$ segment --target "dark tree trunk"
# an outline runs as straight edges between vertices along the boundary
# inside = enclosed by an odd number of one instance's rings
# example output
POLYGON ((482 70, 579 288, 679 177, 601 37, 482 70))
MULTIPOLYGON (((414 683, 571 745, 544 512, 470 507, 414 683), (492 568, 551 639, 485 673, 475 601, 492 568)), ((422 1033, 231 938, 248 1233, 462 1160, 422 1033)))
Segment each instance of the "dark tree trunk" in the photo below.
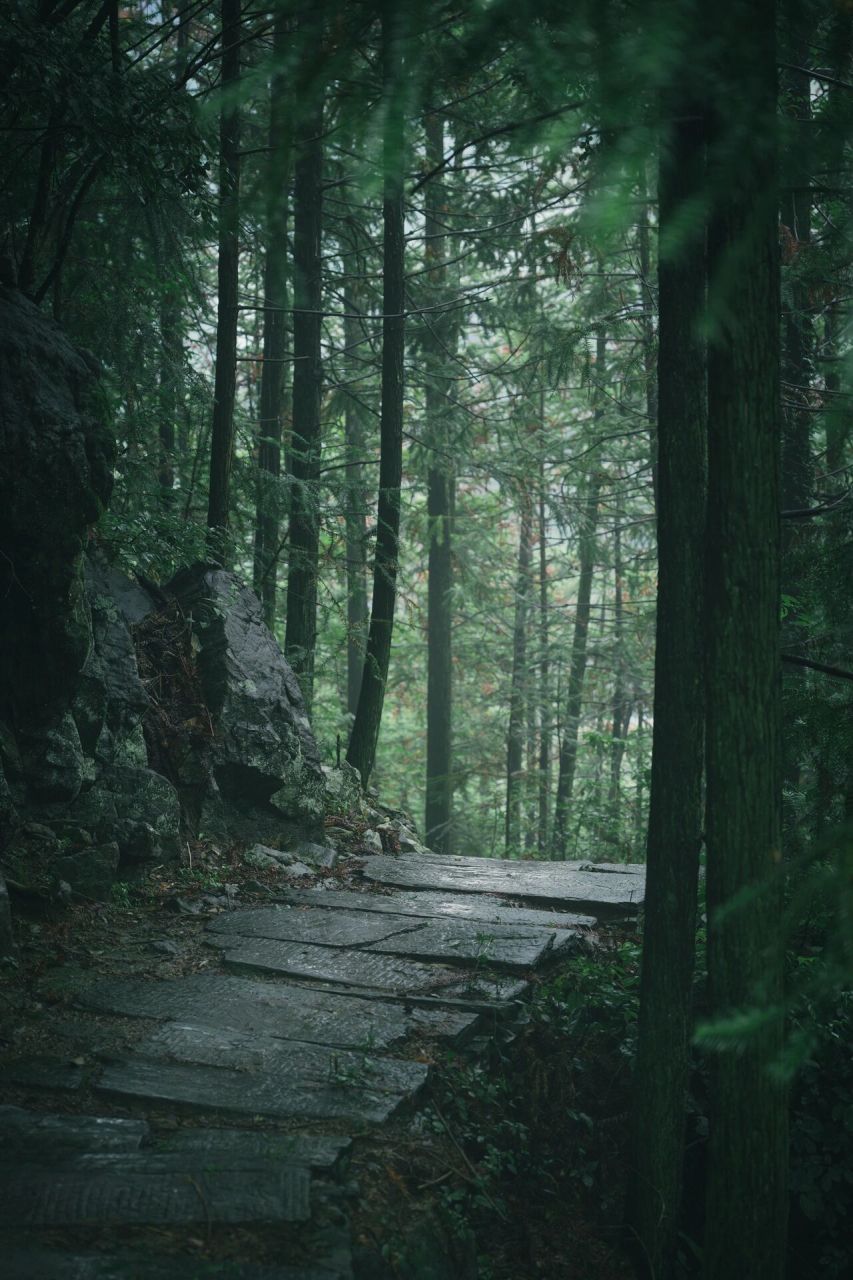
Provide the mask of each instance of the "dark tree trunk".
POLYGON ((172 502, 174 495, 175 473, 176 425, 178 414, 178 391, 180 376, 183 365, 180 300, 177 290, 169 285, 165 290, 160 302, 160 352, 158 398, 159 437, 158 476, 161 500, 166 507, 172 502))
MULTIPOLYGON (((429 541, 427 686, 427 757, 425 827, 427 844, 438 851, 451 852, 452 789, 452 594, 453 582, 452 541, 455 483, 450 449, 447 368, 453 336, 440 311, 432 310, 426 320, 424 341, 426 372, 426 430, 431 449, 428 479, 428 519, 429 541)), ((429 269, 427 295, 431 308, 442 306, 446 289, 445 237, 446 195, 444 183, 437 177, 427 184, 425 206, 426 258, 429 269)), ((440 116, 431 113, 426 120, 427 168, 438 166, 443 154, 443 124, 440 116)))
MULTIPOLYGON (((580 525, 579 544, 580 572, 565 715, 560 742, 559 767, 551 855, 558 860, 565 859, 567 853, 569 821, 576 766, 586 664, 592 585, 596 548, 596 527, 602 475, 597 469, 589 479, 580 525)), ((606 335, 599 329, 596 344, 595 420, 600 417, 601 389, 605 375, 606 335)))
MULTIPOLYGON (((543 858, 548 851, 551 769, 552 711, 551 707, 549 638, 547 556, 547 515, 544 461, 540 461, 538 508, 539 538, 539 622, 539 730, 537 850, 543 858)), ((540 396, 540 417, 544 424, 544 405, 540 396)))
MULTIPOLYGON (((218 299, 213 417, 212 422, 208 512, 208 554, 214 563, 225 564, 230 501, 230 480, 234 443, 234 411, 236 391, 236 352, 238 309, 240 137, 239 112, 233 96, 227 96, 220 114, 218 299)), ((240 77, 241 0, 222 0, 222 88, 227 93, 235 89, 240 77)))
POLYGON ((780 470, 778 196, 776 126, 775 7, 772 0, 723 0, 712 12, 721 57, 714 70, 715 116, 708 146, 714 202, 709 233, 709 459, 706 622, 707 639, 707 870, 709 1003, 711 1018, 758 1007, 767 1019, 736 1052, 719 1052, 711 1059, 709 1177, 704 1255, 707 1280, 740 1274, 754 1280, 780 1280, 785 1271, 787 1119, 785 1090, 769 1069, 781 1050, 783 1027, 780 852, 779 475, 780 470), (760 889, 748 906, 719 915, 739 894, 760 889))
POLYGON ((522 492, 517 576, 516 580, 509 718, 507 741, 505 831, 505 849, 507 857, 518 857, 522 851, 522 802, 524 786, 524 771, 523 767, 528 694, 527 645, 528 608, 531 584, 532 546, 532 506, 528 493, 522 492))
MULTIPOLYGON (((363 392, 360 382, 365 332, 358 289, 351 283, 345 297, 344 341, 346 350, 347 392, 344 410, 345 442, 347 457, 345 498, 347 608, 347 712, 354 718, 357 708, 363 671, 368 623, 366 496, 363 463, 367 441, 363 392)), ((354 248, 352 270, 361 274, 360 256, 354 248)))
POLYGON ((358 705, 347 754, 348 762, 359 770, 365 788, 374 766, 390 659, 397 581, 401 501, 403 421, 403 365, 405 334, 405 296, 403 180, 404 146, 402 115, 395 100, 402 73, 401 45, 395 29, 393 0, 385 0, 382 8, 383 90, 388 107, 383 144, 383 336, 380 438, 380 471, 372 602, 366 654, 358 705))
POLYGON ((322 223, 323 107, 321 102, 309 109, 300 121, 296 146, 294 197, 294 361, 292 404, 293 416, 290 453, 291 493, 288 543, 289 555, 285 644, 284 653, 299 680, 310 715, 313 694, 319 543, 319 483, 321 444, 321 322, 322 286, 321 237, 322 223))
POLYGON ((280 481, 288 322, 287 267, 288 251, 287 234, 290 157, 289 117, 290 105, 282 64, 287 52, 289 20, 277 9, 273 37, 274 66, 270 86, 269 160, 266 177, 266 213, 264 267, 263 359, 259 405, 256 506, 253 570, 253 587, 261 601, 266 624, 272 631, 276 618, 277 571, 280 554, 280 481))
MULTIPOLYGON (((704 513, 706 500, 706 356, 701 332, 705 311, 705 225, 700 211, 685 222, 685 212, 705 191, 704 125, 687 83, 662 94, 662 116, 680 122, 667 127, 661 142, 659 182, 660 217, 658 390, 659 394, 657 531, 658 581, 652 768, 647 844, 647 879, 638 1044, 632 1124, 632 1159, 627 1218, 642 1275, 667 1280, 673 1273, 681 1194, 689 1056, 697 887, 702 825, 703 738, 704 711, 703 648, 704 513)), ((638 808, 641 804, 641 777, 638 782, 638 808)))
POLYGON ((617 516, 614 532, 614 677, 612 705, 611 752, 611 765, 608 801, 610 812, 610 821, 618 833, 621 770, 628 727, 629 709, 626 703, 625 678, 623 572, 621 541, 621 516, 617 516))
POLYGON ((640 193, 642 201, 638 230, 641 283, 641 297, 643 306, 642 335, 643 360, 646 390, 646 408, 649 425, 649 452, 653 499, 656 507, 658 496, 658 403, 657 354, 654 324, 655 300, 651 277, 651 263, 647 184, 644 170, 640 193))

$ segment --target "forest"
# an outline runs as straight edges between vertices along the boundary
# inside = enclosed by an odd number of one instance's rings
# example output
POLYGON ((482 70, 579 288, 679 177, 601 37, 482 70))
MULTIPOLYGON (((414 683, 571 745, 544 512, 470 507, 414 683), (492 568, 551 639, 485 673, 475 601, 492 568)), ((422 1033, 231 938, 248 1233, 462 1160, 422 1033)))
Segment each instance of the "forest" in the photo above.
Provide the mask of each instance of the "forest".
MULTIPOLYGON (((480 1258, 416 1264, 411 1246, 327 1275, 420 1280, 644 1277, 648 1280, 843 1280, 853 1260, 853 823, 853 333, 853 4, 848 0, 539 0, 4 0, 0 50, 0 868, 4 1028, 24 988, 41 1009, 39 947, 130 919, 160 884, 200 894, 199 868, 263 894, 277 850, 351 823, 351 857, 408 858, 424 878, 380 883, 429 893, 469 874, 508 905, 580 911, 604 923, 561 976, 536 988, 514 1066, 492 1045, 502 1095, 480 1065, 436 1107, 454 1169, 420 1179, 480 1258), (530 1216, 542 1229, 522 1262, 515 1243, 487 1248, 491 1220, 530 1216), (641 910, 619 920, 584 883, 643 884, 641 910), (542 1073, 547 1114, 509 1129, 542 1073), (254 841, 268 862, 241 862, 254 841)), ((20 1260, 18 1277, 208 1277, 172 1260, 173 1270, 63 1270, 20 1260)), ((238 1251, 226 1276, 304 1276, 238 1251)), ((6 1104, 29 1103, 0 1062, 6 1104)))

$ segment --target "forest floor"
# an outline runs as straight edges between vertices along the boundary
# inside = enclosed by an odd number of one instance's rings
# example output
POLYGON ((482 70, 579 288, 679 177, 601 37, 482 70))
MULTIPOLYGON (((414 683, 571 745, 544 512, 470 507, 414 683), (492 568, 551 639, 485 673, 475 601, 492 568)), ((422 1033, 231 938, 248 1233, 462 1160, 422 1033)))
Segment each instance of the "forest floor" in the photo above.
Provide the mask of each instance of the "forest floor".
POLYGON ((398 1276, 413 1280, 618 1280, 629 1275, 617 1236, 627 1078, 625 1044, 636 953, 624 920, 642 898, 642 870, 367 853, 359 829, 329 830, 330 865, 299 877, 290 868, 246 866, 238 856, 199 846, 183 869, 156 869, 133 887, 119 886, 110 904, 83 903, 18 918, 19 961, 0 985, 0 1234, 9 1280, 383 1280, 398 1276), (606 970, 606 1017, 599 1007, 606 970))

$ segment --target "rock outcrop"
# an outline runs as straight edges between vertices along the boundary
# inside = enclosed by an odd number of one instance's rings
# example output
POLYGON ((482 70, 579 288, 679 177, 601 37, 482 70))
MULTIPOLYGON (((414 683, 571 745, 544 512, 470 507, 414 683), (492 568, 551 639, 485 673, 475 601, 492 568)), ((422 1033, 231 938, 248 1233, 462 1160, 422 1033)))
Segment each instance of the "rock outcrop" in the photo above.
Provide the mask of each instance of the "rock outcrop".
POLYGON ((97 368, 93 359, 75 350, 57 327, 16 291, 0 287, 0 772, 0 867, 13 891, 63 903, 75 894, 93 900, 108 896, 114 876, 177 859, 183 842, 203 835, 225 842, 309 838, 323 815, 327 787, 297 681, 267 627, 256 597, 233 574, 200 564, 181 572, 165 588, 132 582, 91 545, 90 533, 110 496, 114 445, 97 412, 97 368))

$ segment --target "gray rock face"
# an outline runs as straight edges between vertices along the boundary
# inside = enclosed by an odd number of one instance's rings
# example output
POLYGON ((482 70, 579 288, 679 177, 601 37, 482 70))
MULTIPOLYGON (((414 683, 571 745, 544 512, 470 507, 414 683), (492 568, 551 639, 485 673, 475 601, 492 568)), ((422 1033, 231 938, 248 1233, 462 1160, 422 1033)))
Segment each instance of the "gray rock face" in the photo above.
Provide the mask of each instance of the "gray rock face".
MULTIPOLYGON (((297 680, 264 622, 257 598, 230 573, 199 565, 177 574, 166 590, 177 599, 190 622, 198 648, 198 666, 205 697, 215 728, 212 752, 212 771, 230 826, 240 826, 239 815, 265 814, 267 828, 275 828, 277 818, 314 822, 323 816, 325 789, 319 756, 297 680)), ((257 820, 249 829, 258 832, 257 820)))
POLYGON ((0 959, 14 956, 16 948, 13 934, 8 894, 5 879, 0 871, 0 959))

